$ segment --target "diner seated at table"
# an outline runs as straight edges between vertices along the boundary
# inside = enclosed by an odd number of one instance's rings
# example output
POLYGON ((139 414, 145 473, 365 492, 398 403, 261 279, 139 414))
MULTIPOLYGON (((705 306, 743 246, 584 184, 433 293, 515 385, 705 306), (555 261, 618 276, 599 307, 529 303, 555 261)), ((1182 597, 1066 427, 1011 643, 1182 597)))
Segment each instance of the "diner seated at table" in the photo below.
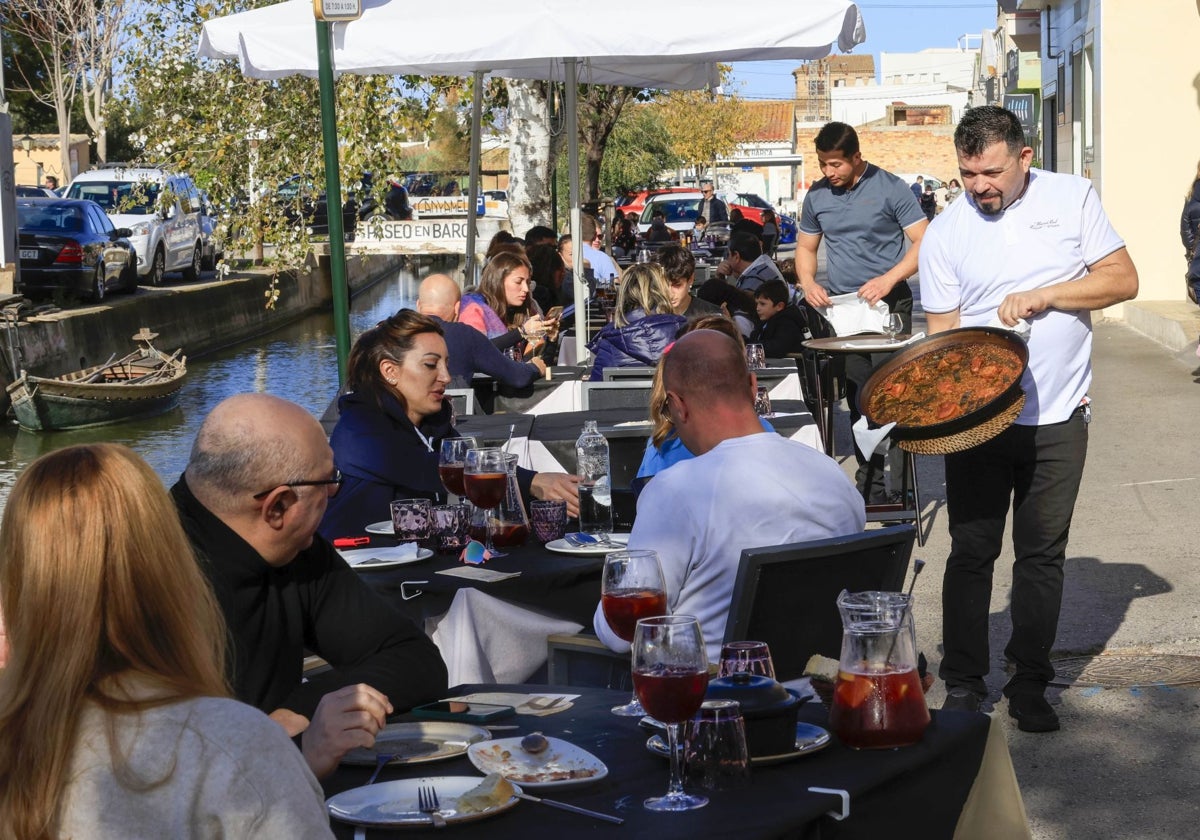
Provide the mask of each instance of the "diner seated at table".
POLYGON ((649 243, 667 243, 676 238, 677 234, 667 226, 664 212, 660 210, 656 210, 652 212, 650 225, 644 236, 644 240, 649 243))
POLYGON ((309 765, 319 778, 332 770, 347 750, 371 744, 388 715, 443 696, 447 671, 437 649, 420 628, 381 599, 316 531, 329 500, 341 487, 332 452, 320 424, 301 406, 268 394, 250 393, 231 396, 213 408, 199 429, 184 474, 171 490, 183 527, 216 594, 228 628, 230 679, 236 697, 266 712, 299 744, 309 765), (331 667, 323 673, 303 674, 305 651, 321 656, 331 667))
POLYGON ((587 346, 595 359, 590 377, 591 381, 601 381, 605 367, 651 366, 657 363, 667 345, 673 341, 678 331, 687 322, 684 317, 674 313, 670 298, 670 292, 662 267, 655 263, 637 263, 626 268, 620 284, 612 322, 605 325, 587 346))
POLYGON ((554 243, 537 245, 527 248, 526 254, 531 264, 531 293, 540 311, 547 314, 553 306, 562 306, 561 294, 563 279, 565 275, 565 266, 554 243))
POLYGON ((707 315, 722 315, 720 306, 706 301, 692 295, 691 290, 695 276, 695 259, 689 248, 674 244, 661 247, 654 255, 654 261, 662 267, 669 288, 669 297, 674 313, 690 320, 707 315))
MULTIPOLYGON (((442 329, 435 321, 410 310, 401 310, 359 336, 348 359, 347 385, 350 391, 339 399, 339 418, 330 439, 336 468, 341 472, 344 482, 340 493, 331 499, 319 531, 329 539, 362 533, 367 523, 388 517, 392 499, 421 498, 444 501, 447 495, 438 473, 438 454, 442 439, 459 436, 453 426, 451 403, 443 397, 451 378, 447 364, 447 346, 442 329)), ((561 473, 538 473, 518 468, 518 479, 524 499, 564 499, 572 516, 578 512, 578 478, 561 473)))
POLYGON ((418 290, 417 311, 435 321, 442 328, 449 355, 448 366, 452 378, 450 387, 461 388, 470 387, 475 373, 482 373, 504 384, 517 388, 526 387, 545 372, 546 363, 537 355, 528 362, 517 362, 500 351, 478 330, 457 321, 460 305, 461 291, 457 283, 447 275, 436 273, 428 276, 421 283, 418 290))
MULTIPOLYGON (((699 330, 680 337, 663 359, 664 407, 685 447, 697 456, 664 470, 645 486, 638 499, 636 516, 628 548, 657 550, 664 576, 670 613, 697 616, 711 661, 718 661, 741 550, 859 533, 866 527, 864 502, 836 461, 816 449, 763 430, 754 408, 755 378, 747 368, 744 351, 730 336, 711 330, 699 330)), ((593 620, 596 634, 608 648, 621 653, 631 648, 611 630, 598 603, 593 620)))
POLYGON ((790 354, 803 352, 803 342, 812 337, 805 314, 801 309, 790 303, 791 291, 784 281, 772 279, 765 282, 755 290, 756 310, 760 324, 751 335, 749 343, 763 345, 765 357, 780 359, 790 354))
POLYGON ((332 838, 320 786, 285 733, 262 712, 231 698, 225 675, 225 627, 215 595, 197 565, 170 499, 155 472, 134 451, 113 443, 70 446, 39 457, 22 472, 9 495, 0 532, 0 610, 8 635, 0 634, 0 830, 5 839, 155 837, 332 838))
POLYGON ((545 320, 530 292, 532 269, 522 247, 514 251, 500 251, 489 259, 483 270, 478 291, 463 294, 457 320, 483 333, 500 351, 516 347, 516 352, 523 354, 528 342, 545 336, 549 330, 557 328, 557 323, 545 320))
POLYGON ((734 321, 743 337, 748 338, 757 326, 756 304, 752 295, 736 287, 724 278, 714 276, 701 285, 696 295, 700 299, 718 306, 734 321))
MULTIPOLYGON (((651 436, 647 440, 645 452, 636 476, 639 479, 651 477, 679 461, 695 457, 684 445, 676 433, 666 408, 666 394, 662 378, 662 359, 660 361, 653 376, 650 399, 650 416, 654 426, 651 436)), ((688 322, 679 335, 702 329, 709 329, 724 333, 737 342, 744 352, 745 345, 736 327, 730 319, 720 314, 704 316, 688 322)), ((774 427, 764 418, 759 418, 764 431, 775 432, 774 427)))
POLYGON ((761 240, 752 234, 736 230, 730 234, 727 257, 716 268, 716 276, 730 279, 739 289, 752 294, 764 282, 769 279, 784 279, 773 259, 763 252, 761 240))

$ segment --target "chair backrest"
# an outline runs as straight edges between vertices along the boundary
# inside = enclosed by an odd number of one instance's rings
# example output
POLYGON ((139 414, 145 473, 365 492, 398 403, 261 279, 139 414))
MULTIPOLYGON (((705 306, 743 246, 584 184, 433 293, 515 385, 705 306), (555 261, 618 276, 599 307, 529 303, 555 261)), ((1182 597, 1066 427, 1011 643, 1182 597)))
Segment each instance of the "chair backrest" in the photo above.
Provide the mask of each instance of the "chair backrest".
POLYGON ((656 368, 649 366, 618 366, 614 367, 607 367, 602 369, 602 378, 604 382, 624 380, 649 380, 653 378, 656 368))
POLYGON ((581 398, 581 410, 586 411, 609 408, 645 408, 649 417, 649 403, 652 384, 650 380, 640 380, 636 381, 616 381, 602 382, 586 381, 582 383, 581 398))
POLYGON ((756 640, 768 643, 778 680, 800 677, 809 658, 814 654, 839 659, 843 625, 835 602, 841 591, 901 591, 917 531, 912 525, 901 525, 834 538, 766 548, 747 549, 742 552, 725 632, 725 641, 756 640))
POLYGON ((445 396, 451 400, 454 412, 457 416, 468 415, 472 415, 476 413, 476 406, 475 393, 472 388, 458 388, 454 389, 445 389, 445 396))
POLYGON ((792 364, 787 366, 780 365, 761 368, 754 370, 758 384, 773 387, 789 376, 798 373, 798 368, 793 359, 792 364))

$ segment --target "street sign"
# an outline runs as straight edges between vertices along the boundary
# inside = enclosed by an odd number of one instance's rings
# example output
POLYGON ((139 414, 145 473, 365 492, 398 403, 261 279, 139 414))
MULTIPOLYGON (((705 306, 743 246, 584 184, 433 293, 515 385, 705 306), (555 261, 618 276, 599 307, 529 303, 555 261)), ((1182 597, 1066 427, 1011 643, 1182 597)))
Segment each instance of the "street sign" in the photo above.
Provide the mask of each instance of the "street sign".
POLYGON ((317 20, 330 22, 335 21, 350 21, 359 19, 362 14, 361 0, 313 0, 314 13, 317 20))

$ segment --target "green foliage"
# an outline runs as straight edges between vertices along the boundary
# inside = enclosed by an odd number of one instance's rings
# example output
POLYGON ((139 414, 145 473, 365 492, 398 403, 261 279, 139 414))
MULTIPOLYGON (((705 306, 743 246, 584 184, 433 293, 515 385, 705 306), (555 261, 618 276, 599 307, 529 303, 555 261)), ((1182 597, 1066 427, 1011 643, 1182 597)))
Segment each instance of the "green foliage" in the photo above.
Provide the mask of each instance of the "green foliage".
POLYGON ((636 105, 625 110, 609 136, 600 172, 600 195, 607 196, 621 195, 627 189, 657 185, 661 172, 677 167, 682 162, 672 149, 671 140, 658 109, 652 106, 636 105))

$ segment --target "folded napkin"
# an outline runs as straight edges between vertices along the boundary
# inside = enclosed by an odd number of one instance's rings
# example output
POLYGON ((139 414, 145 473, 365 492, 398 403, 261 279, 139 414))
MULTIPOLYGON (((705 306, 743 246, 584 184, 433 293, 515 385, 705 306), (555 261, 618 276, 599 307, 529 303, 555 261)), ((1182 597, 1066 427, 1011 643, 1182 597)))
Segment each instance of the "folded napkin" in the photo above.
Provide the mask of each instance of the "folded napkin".
POLYGON ((879 446, 895 426, 894 422, 886 424, 875 429, 869 429, 867 417, 863 416, 851 427, 858 449, 868 458, 879 446))
POLYGON ((394 546, 357 549, 338 552, 347 563, 351 566, 363 564, 397 562, 416 558, 418 554, 418 545, 414 541, 394 546))
POLYGON ((1025 339, 1028 339, 1032 328, 1030 323, 1024 319, 1018 319, 1017 323, 1010 327, 1002 323, 997 314, 986 326, 1011 331, 1025 339))
POLYGON ((501 692, 481 692, 448 699, 458 701, 504 705, 512 706, 518 714, 527 714, 539 716, 545 716, 565 711, 573 706, 572 701, 581 695, 575 694, 566 694, 550 693, 528 694, 501 692))
POLYGON ((827 307, 817 307, 818 311, 829 321, 837 336, 847 336, 865 332, 882 332, 889 312, 887 304, 878 300, 873 307, 855 293, 830 296, 831 305, 827 307))
POLYGON ((462 566, 438 571, 437 574, 452 576, 484 582, 495 582, 518 576, 520 572, 503 573, 494 570, 481 568, 477 566, 462 566))

